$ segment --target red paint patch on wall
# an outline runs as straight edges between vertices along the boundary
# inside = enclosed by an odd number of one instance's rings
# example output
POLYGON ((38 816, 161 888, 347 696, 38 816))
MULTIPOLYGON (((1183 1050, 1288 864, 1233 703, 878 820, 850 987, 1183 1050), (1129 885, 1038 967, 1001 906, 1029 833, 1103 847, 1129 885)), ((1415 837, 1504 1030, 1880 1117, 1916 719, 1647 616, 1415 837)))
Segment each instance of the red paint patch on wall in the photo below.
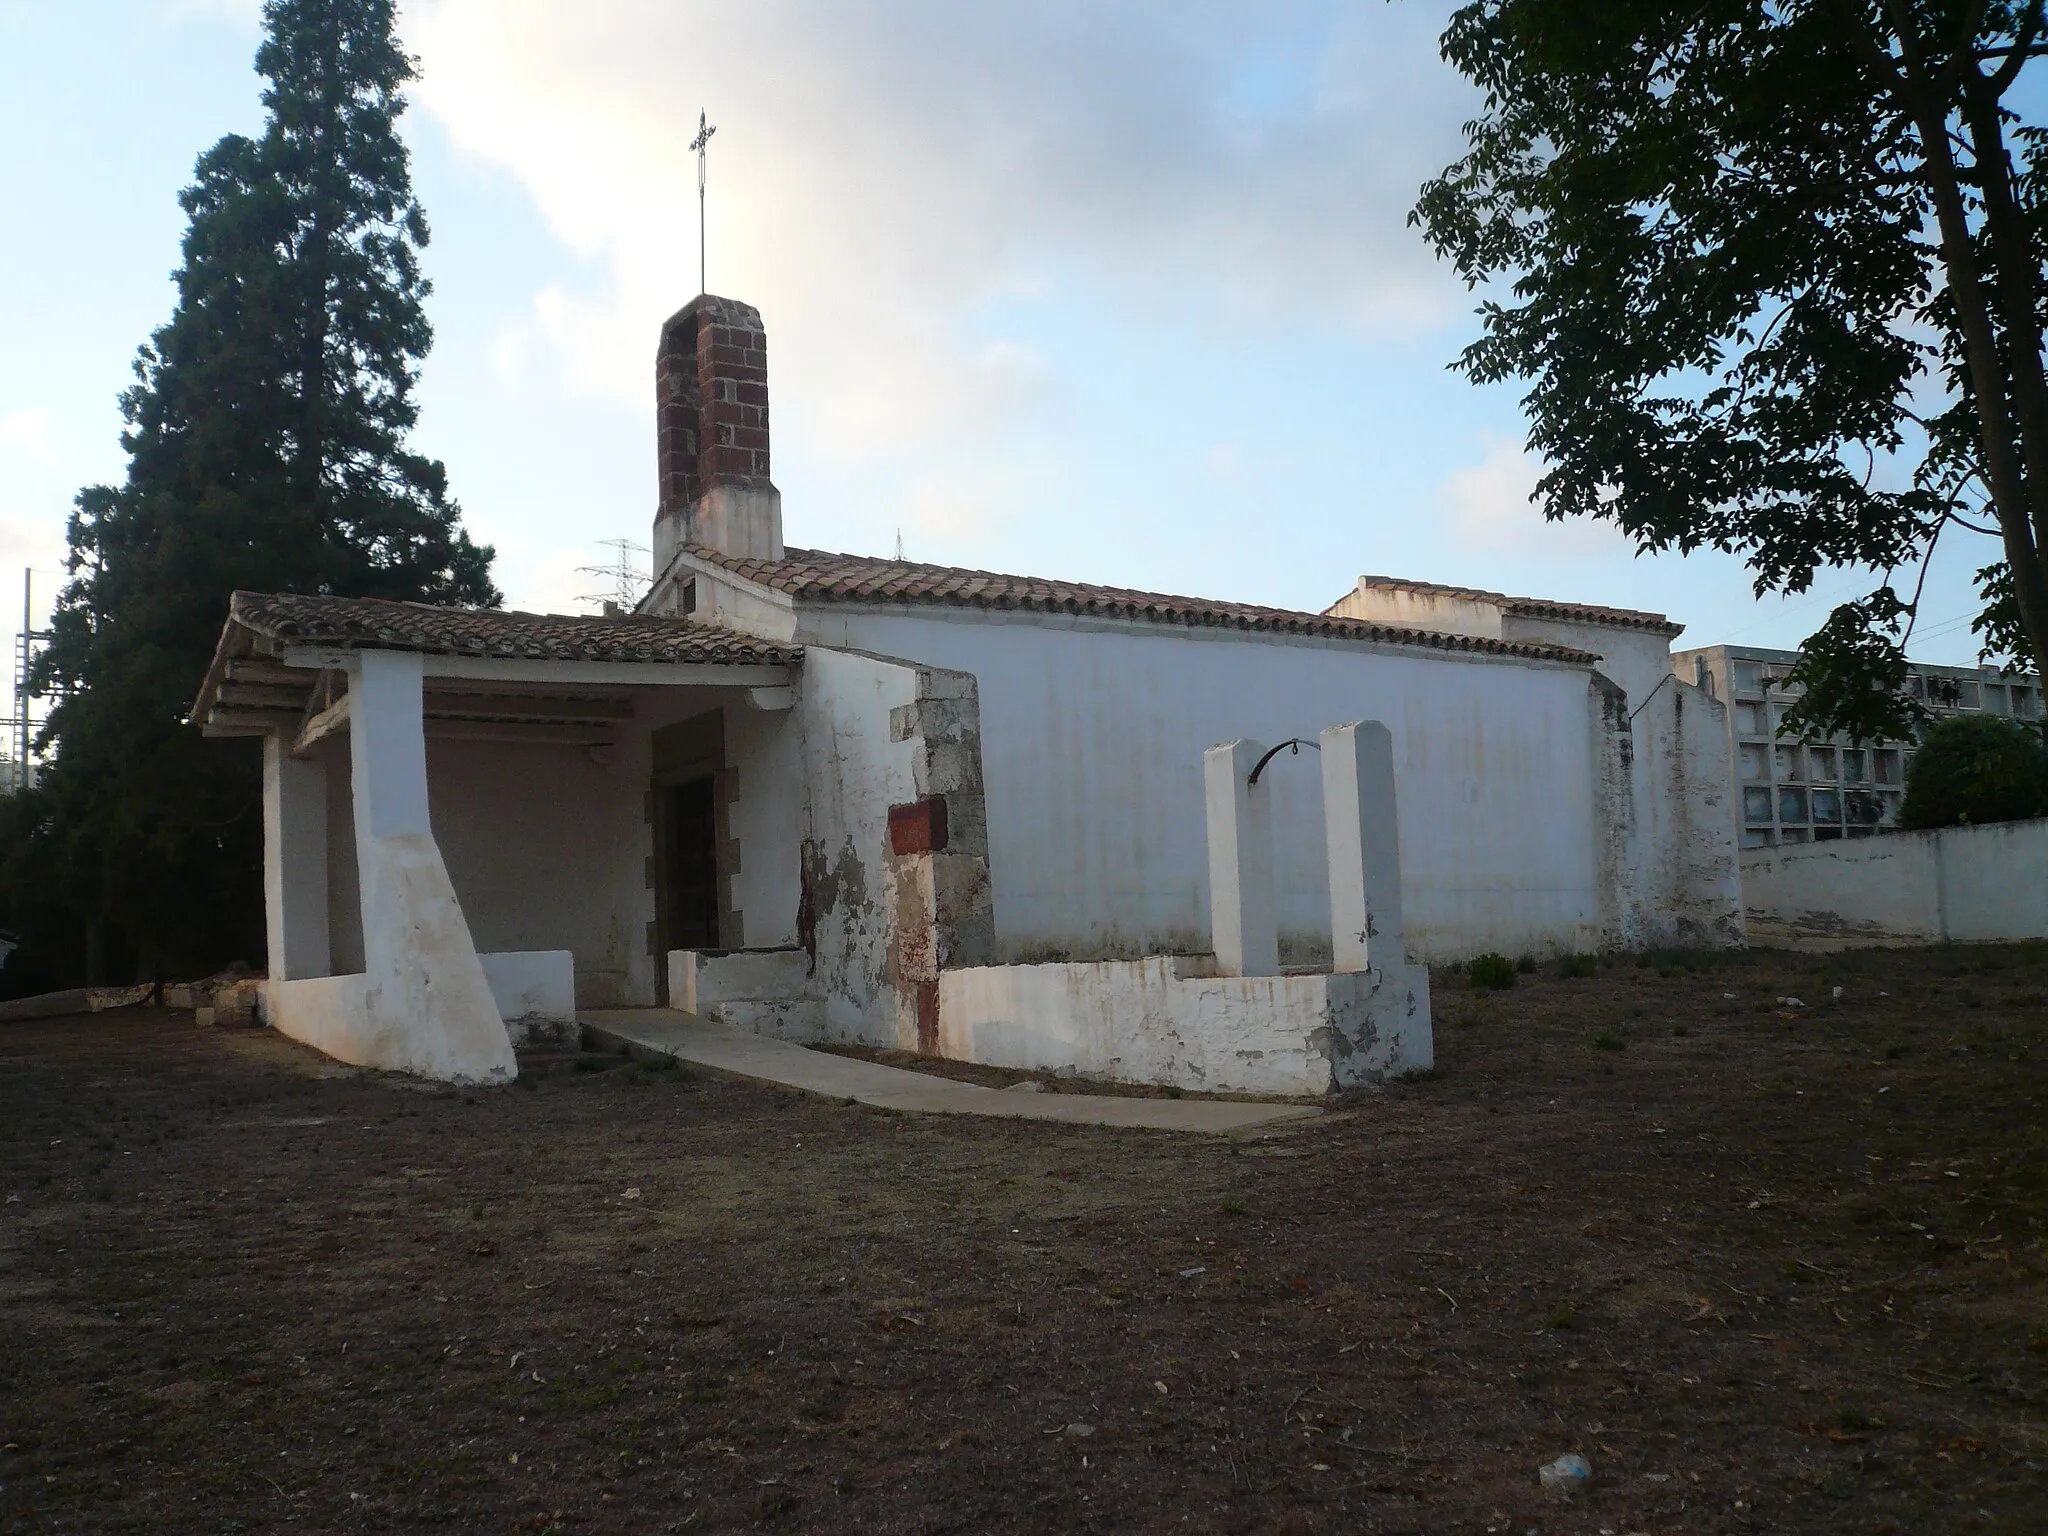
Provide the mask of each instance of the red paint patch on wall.
POLYGON ((946 804, 942 796, 931 796, 911 803, 891 807, 888 813, 888 824, 892 851, 899 856, 945 851, 948 839, 946 804))

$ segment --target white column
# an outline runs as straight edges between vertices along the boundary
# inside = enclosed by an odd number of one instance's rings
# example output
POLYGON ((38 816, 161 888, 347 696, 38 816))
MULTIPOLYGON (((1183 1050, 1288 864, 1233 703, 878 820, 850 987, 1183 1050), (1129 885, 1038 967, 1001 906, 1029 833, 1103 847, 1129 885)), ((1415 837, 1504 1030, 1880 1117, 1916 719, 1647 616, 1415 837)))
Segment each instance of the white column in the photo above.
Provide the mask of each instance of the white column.
POLYGON ((1396 974, 1405 962, 1396 798, 1391 734, 1382 722, 1372 721, 1339 725, 1322 731, 1319 736, 1333 940, 1333 969, 1338 972, 1378 969, 1396 974))
POLYGON ((363 1063, 450 1081, 509 1081, 517 1072, 516 1059, 430 826, 423 727, 423 663, 416 653, 362 651, 350 676, 351 768, 365 967, 363 1063))
POLYGON ((349 684, 352 790, 358 840, 430 834, 424 746, 422 657, 409 652, 363 651, 349 684))
POLYGON ((1205 794, 1209 859, 1212 942, 1221 974, 1243 976, 1278 974, 1277 919, 1269 786, 1248 784, 1249 775, 1265 750, 1260 743, 1241 740, 1208 748, 1204 755, 1205 794))
POLYGON ((294 759, 282 735, 265 736, 263 787, 265 899, 269 979, 276 981, 326 977, 331 971, 327 862, 327 773, 322 764, 294 759))

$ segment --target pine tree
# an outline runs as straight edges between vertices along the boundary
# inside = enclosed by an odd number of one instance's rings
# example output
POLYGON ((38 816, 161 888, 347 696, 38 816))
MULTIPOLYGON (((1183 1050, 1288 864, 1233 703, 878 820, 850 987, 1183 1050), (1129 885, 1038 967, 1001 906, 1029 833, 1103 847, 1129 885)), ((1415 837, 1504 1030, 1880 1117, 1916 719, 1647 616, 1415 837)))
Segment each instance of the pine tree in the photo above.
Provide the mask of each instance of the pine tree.
POLYGON ((57 697, 49 728, 56 758, 39 806, 21 808, 0 875, 6 915, 47 945, 82 915, 113 930, 114 951, 150 968, 194 969, 261 955, 260 808, 253 743, 202 741, 184 718, 236 588, 348 594, 489 607, 499 600, 488 575, 492 553, 464 533, 441 465, 409 450, 418 367, 431 342, 419 256, 429 237, 396 125, 415 66, 395 40, 392 0, 268 0, 256 69, 267 80, 262 137, 227 136, 202 156, 181 202, 189 218, 173 316, 141 350, 123 406, 129 467, 124 484, 81 491, 70 524, 70 570, 39 682, 57 697))

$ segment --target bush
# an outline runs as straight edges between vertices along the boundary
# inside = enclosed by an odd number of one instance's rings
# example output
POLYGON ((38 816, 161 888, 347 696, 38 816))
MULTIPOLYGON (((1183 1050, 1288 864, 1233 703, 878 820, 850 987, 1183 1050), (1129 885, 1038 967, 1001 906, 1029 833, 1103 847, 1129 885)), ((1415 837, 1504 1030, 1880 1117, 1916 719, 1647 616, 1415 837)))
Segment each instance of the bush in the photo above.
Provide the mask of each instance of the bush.
POLYGON ((1562 978, 1568 979, 1593 977, 1597 974, 1598 966, 1595 956, 1588 954, 1575 954, 1562 957, 1558 962, 1558 975, 1562 978))
POLYGON ((1467 978, 1473 988, 1481 990, 1502 990, 1514 987, 1517 974, 1515 964, 1504 955, 1489 952, 1473 958, 1467 965, 1467 978))
POLYGON ((1925 829, 2017 820, 2048 815, 2048 744, 2038 729, 1996 716, 1955 716, 1930 726, 1912 765, 1899 823, 1905 829, 1925 829))

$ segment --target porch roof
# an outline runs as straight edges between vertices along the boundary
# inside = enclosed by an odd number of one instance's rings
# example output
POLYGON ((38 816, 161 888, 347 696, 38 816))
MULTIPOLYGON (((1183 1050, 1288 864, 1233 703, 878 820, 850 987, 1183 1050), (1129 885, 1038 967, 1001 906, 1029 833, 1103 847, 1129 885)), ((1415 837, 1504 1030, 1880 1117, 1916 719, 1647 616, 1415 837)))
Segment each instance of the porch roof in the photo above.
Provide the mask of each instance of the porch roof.
POLYGON ((190 716, 211 734, 241 734, 303 718, 323 667, 342 664, 328 653, 392 649, 445 658, 481 679, 495 679, 509 667, 523 675, 535 664, 586 691, 593 685, 652 680, 656 669, 676 669, 677 679, 772 685, 802 660, 802 647, 749 637, 680 617, 644 615, 551 615, 457 608, 382 599, 238 591, 190 716))

